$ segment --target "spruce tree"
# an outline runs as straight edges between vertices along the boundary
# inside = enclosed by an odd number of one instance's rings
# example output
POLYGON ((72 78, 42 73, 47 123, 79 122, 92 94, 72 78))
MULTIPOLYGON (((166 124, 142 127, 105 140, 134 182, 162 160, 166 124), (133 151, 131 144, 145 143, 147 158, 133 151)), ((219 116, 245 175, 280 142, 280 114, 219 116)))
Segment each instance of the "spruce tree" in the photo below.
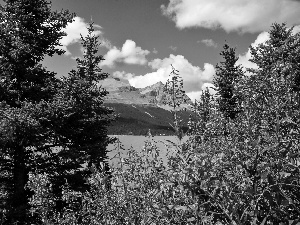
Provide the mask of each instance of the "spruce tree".
POLYGON ((82 58, 77 58, 77 70, 72 70, 67 77, 63 78, 60 84, 59 92, 53 104, 61 105, 60 111, 65 111, 64 116, 51 121, 53 126, 57 137, 62 140, 62 144, 67 152, 78 152, 77 158, 83 152, 83 162, 87 164, 86 172, 94 169, 109 171, 107 153, 106 149, 108 144, 113 142, 113 139, 108 137, 107 131, 108 127, 114 118, 114 111, 110 108, 104 106, 104 98, 108 93, 105 89, 101 87, 101 81, 109 75, 103 72, 98 64, 103 60, 103 56, 97 54, 99 46, 98 38, 94 34, 93 24, 91 23, 88 28, 88 35, 85 37, 81 37, 82 44, 84 51, 82 58))
MULTIPOLYGON (((77 59, 77 69, 70 72, 67 76, 60 79, 57 86, 57 92, 53 99, 48 101, 43 101, 36 105, 35 116, 39 120, 39 124, 45 138, 43 143, 36 147, 36 151, 46 153, 44 154, 34 154, 35 160, 32 164, 34 169, 33 173, 38 174, 46 173, 50 180, 55 198, 55 211, 60 212, 65 211, 68 204, 63 198, 62 191, 66 184, 70 190, 82 193, 90 189, 87 180, 90 174, 95 171, 100 171, 106 173, 106 188, 110 189, 110 169, 108 164, 107 151, 107 145, 114 140, 108 137, 107 132, 108 126, 114 118, 113 110, 103 105, 104 97, 109 93, 101 87, 101 80, 105 79, 109 74, 103 73, 99 65, 103 57, 97 54, 99 46, 98 39, 94 34, 93 23, 88 26, 88 35, 81 38, 83 49, 83 57, 77 59)), ((73 205, 80 205, 81 200, 77 199, 73 205)))
POLYGON ((243 72, 241 66, 237 66, 236 63, 238 59, 235 52, 235 48, 230 48, 228 44, 225 44, 220 54, 224 59, 221 63, 216 65, 216 73, 213 82, 217 90, 217 94, 219 97, 217 101, 219 105, 220 110, 226 118, 235 119, 236 115, 240 111, 239 98, 240 97, 235 94, 235 90, 234 86, 243 75, 243 72))
POLYGON ((55 12, 51 12, 51 4, 44 0, 4 0, 5 4, 0 6, 0 100, 1 104, 0 109, 0 157, 1 201, 2 215, 5 211, 6 220, 8 224, 19 223, 24 224, 26 220, 27 199, 30 194, 25 191, 24 187, 28 179, 28 174, 31 168, 32 156, 32 146, 39 145, 41 139, 43 139, 38 120, 33 116, 32 111, 36 103, 49 100, 55 95, 57 82, 55 77, 55 73, 48 71, 42 66, 41 62, 46 55, 62 54, 64 51, 58 49, 59 40, 64 34, 61 30, 71 21, 74 15, 67 11, 55 12))
POLYGON ((212 116, 211 114, 213 106, 213 97, 210 93, 208 88, 202 91, 199 101, 195 99, 195 100, 192 111, 194 112, 190 116, 189 121, 188 126, 189 124, 189 136, 190 134, 194 138, 193 142, 199 144, 206 140, 205 136, 207 125, 209 122, 212 116))
POLYGON ((28 200, 32 194, 25 188, 29 175, 46 173, 50 178, 53 185, 57 210, 62 209, 65 205, 61 195, 61 190, 66 181, 72 190, 79 191, 84 191, 88 189, 86 182, 87 177, 93 169, 104 170, 109 173, 106 151, 107 145, 112 141, 107 135, 107 127, 113 117, 113 111, 102 104, 107 93, 101 86, 99 82, 107 77, 107 73, 102 73, 98 65, 103 57, 97 54, 99 45, 97 38, 93 34, 93 28, 92 23, 88 29, 88 37, 82 37, 82 43, 84 51, 83 58, 77 60, 78 65, 77 70, 72 70, 69 75, 61 79, 57 79, 54 72, 48 71, 40 64, 45 55, 61 54, 65 51, 57 49, 60 38, 65 34, 61 31, 74 16, 67 11, 57 12, 51 12, 51 5, 43 0, 25 1, 27 0, 11 1, 6 0, 6 5, 1 6, 0 53, 0 101, 0 145, 1 213, 1 217, 6 219, 0 223, 14 224, 12 223, 24 224, 29 223, 30 219, 28 200))

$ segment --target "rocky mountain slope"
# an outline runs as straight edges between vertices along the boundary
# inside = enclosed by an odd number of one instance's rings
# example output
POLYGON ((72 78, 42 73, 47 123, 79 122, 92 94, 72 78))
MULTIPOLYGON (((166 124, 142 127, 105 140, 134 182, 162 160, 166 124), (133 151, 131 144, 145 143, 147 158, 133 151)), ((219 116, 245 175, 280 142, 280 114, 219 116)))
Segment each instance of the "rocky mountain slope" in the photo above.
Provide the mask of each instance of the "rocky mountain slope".
MULTIPOLYGON (((139 135, 146 135, 150 128, 152 135, 172 135, 175 134, 171 125, 173 121, 173 116, 171 112, 171 107, 164 105, 163 101, 166 96, 163 90, 164 85, 161 81, 155 84, 144 88, 135 88, 131 86, 127 80, 110 77, 102 81, 101 86, 106 89, 109 93, 105 100, 105 104, 110 107, 112 107, 119 116, 109 129, 109 134, 128 135, 128 134, 139 135)), ((187 124, 188 119, 191 112, 190 107, 191 101, 188 96, 185 96, 187 103, 183 105, 180 113, 184 124, 187 124)), ((183 129, 187 130, 186 125, 183 129)))
MULTIPOLYGON (((127 80, 116 78, 108 77, 107 79, 103 80, 101 84, 103 88, 105 88, 109 93, 106 99, 106 103, 113 103, 136 104, 143 104, 161 107, 165 108, 163 102, 166 97, 165 93, 163 92, 164 84, 160 82, 144 88, 136 88, 131 86, 127 80)), ((185 96, 186 104, 183 105, 183 107, 188 107, 192 102, 186 94, 185 96)))

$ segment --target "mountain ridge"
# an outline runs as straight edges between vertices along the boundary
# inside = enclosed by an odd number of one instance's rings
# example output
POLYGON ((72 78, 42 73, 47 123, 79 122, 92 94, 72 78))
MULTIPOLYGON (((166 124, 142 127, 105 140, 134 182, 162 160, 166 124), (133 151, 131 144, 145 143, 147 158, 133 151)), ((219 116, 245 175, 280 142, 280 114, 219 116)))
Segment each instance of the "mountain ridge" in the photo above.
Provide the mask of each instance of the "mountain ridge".
MULTIPOLYGON (((166 98, 166 95, 163 90, 165 85, 161 82, 158 82, 152 85, 150 85, 144 88, 136 88, 130 85, 128 80, 117 78, 109 77, 102 81, 100 85, 110 93, 106 96, 105 101, 108 103, 113 103, 136 104, 143 104, 155 106, 165 108, 163 103, 166 98)), ((182 104, 184 108, 186 108, 193 103, 190 98, 184 93, 184 98, 186 103, 182 104)))
MULTIPOLYGON (((144 88, 136 88, 130 85, 129 81, 122 79, 109 77, 99 84, 109 92, 104 101, 106 106, 113 108, 118 116, 109 128, 107 132, 111 135, 146 135, 150 128, 152 135, 174 135, 174 131, 172 127, 173 120, 172 107, 163 104, 166 97, 166 95, 163 90, 165 85, 161 82, 158 82, 144 88)), ((187 100, 187 104, 182 104, 182 106, 179 110, 179 114, 183 120, 183 124, 187 124, 191 111, 191 101, 188 96, 185 95, 187 100)), ((187 131, 187 126, 183 126, 183 130, 187 131)))

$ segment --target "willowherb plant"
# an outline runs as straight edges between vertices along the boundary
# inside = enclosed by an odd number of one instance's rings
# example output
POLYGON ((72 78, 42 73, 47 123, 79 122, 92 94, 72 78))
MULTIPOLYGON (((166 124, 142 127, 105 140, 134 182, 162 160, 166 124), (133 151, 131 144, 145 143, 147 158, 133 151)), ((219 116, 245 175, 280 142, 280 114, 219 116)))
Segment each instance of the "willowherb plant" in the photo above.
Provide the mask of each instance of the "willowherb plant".
POLYGON ((174 68, 171 64, 172 70, 169 76, 170 77, 167 81, 164 87, 164 92, 166 95, 164 101, 163 99, 163 104, 168 105, 172 108, 173 118, 173 124, 169 124, 174 128, 175 134, 179 139, 180 140, 182 140, 184 133, 183 135, 182 125, 182 121, 178 114, 179 109, 180 111, 180 106, 184 103, 186 103, 185 92, 183 89, 183 81, 182 77, 179 76, 179 71, 174 68))
MULTIPOLYGON (((65 201, 66 205, 62 213, 59 214, 52 211, 51 207, 33 207, 32 210, 37 215, 41 216, 40 221, 46 221, 50 224, 149 224, 195 224, 200 221, 200 217, 197 212, 197 201, 187 189, 187 183, 193 176, 193 171, 197 169, 194 164, 187 163, 187 156, 180 156, 178 151, 170 160, 167 167, 163 164, 162 160, 159 156, 159 150, 154 143, 149 140, 145 144, 144 148, 139 153, 133 149, 129 149, 124 156, 119 158, 119 166, 112 169, 111 190, 105 189, 106 177, 105 172, 94 170, 92 175, 87 181, 92 189, 80 194, 69 191, 67 184, 63 189, 62 197, 65 201), (47 213, 39 214, 40 210, 44 210, 47 213)), ((43 197, 46 206, 52 200, 51 189, 47 188, 49 183, 47 179, 43 176, 38 175, 33 177, 28 187, 35 192, 34 199, 43 197)))

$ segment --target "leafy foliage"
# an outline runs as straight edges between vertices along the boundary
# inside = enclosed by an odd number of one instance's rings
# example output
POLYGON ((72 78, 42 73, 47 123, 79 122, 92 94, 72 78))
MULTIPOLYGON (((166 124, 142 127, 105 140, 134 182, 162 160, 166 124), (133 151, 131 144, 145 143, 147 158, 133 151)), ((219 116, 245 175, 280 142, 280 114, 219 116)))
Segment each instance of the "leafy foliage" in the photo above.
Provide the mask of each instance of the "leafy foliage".
POLYGON ((227 135, 222 135, 224 127, 222 125, 224 118, 216 113, 210 120, 210 127, 206 128, 205 134, 209 138, 196 147, 215 164, 209 169, 210 177, 201 177, 202 182, 206 182, 202 189, 207 193, 200 200, 207 214, 213 217, 214 221, 220 221, 227 224, 270 224, 287 223, 294 220, 296 225, 299 215, 299 188, 299 129, 298 125, 299 115, 299 108, 298 104, 299 94, 294 88, 295 75, 294 71, 284 70, 284 68, 295 67, 294 62, 287 56, 300 49, 295 43, 299 43, 299 34, 294 35, 284 25, 274 24, 270 32, 270 39, 265 43, 251 49, 253 57, 252 62, 257 63, 258 69, 251 69, 252 75, 241 79, 236 83, 236 93, 240 97, 243 110, 232 120, 227 122, 227 135), (288 47, 293 43, 293 49, 288 47))

